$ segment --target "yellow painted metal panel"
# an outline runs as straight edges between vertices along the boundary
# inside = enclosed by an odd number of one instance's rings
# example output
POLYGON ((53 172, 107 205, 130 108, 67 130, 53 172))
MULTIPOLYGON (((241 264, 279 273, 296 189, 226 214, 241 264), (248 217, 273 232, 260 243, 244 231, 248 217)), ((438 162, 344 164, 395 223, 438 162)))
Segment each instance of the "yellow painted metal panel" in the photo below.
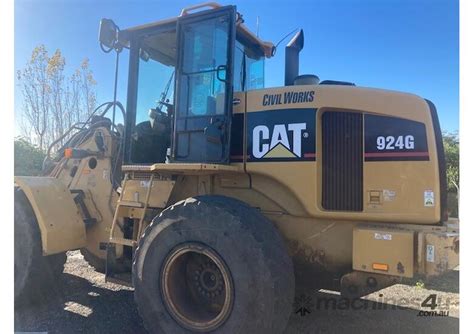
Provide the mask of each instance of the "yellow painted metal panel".
MULTIPOLYGON (((153 180, 151 192, 149 201, 148 206, 154 208, 166 208, 168 202, 169 196, 174 186, 175 181, 167 180, 153 180)), ((129 179, 124 182, 123 189, 124 193, 122 199, 122 204, 127 201, 134 202, 144 203, 146 200, 146 195, 150 182, 149 180, 139 180, 129 179)))
POLYGON ((192 163, 174 163, 170 164, 162 163, 157 164, 153 164, 150 169, 150 171, 165 172, 171 172, 174 174, 182 173, 187 174, 196 174, 198 171, 200 175, 205 172, 213 173, 228 172, 236 172, 243 169, 238 166, 232 165, 214 164, 192 163))
POLYGON ((414 267, 414 231, 404 231, 384 229, 377 229, 355 228, 353 232, 353 269, 368 272, 381 273, 391 275, 407 277, 413 277, 414 267))
POLYGON ((85 226, 72 195, 66 186, 60 180, 50 177, 25 177, 15 177, 15 184, 23 190, 29 201, 33 209, 37 219, 41 234, 43 250, 43 255, 50 255, 66 251, 83 247, 86 245, 86 235, 85 226))
MULTIPOLYGON (((252 175, 252 187, 274 199, 275 192, 268 186, 269 182, 278 182, 302 204, 304 211, 296 212, 295 208, 287 208, 289 213, 322 219, 349 220, 357 221, 418 224, 433 224, 440 221, 440 197, 438 159, 433 125, 428 105, 425 100, 416 95, 386 90, 347 86, 319 85, 306 85, 274 88, 248 91, 246 100, 247 106, 247 117, 253 113, 267 111, 270 117, 272 112, 291 108, 295 114, 300 109, 315 109, 316 115, 316 158, 314 162, 308 161, 279 162, 267 161, 245 163, 245 171, 252 175), (362 212, 330 211, 321 207, 322 187, 322 135, 320 117, 324 111, 348 111, 359 112, 406 119, 425 124, 430 161, 394 161, 364 162, 364 206, 362 212), (265 96, 282 96, 290 91, 296 94, 314 90, 314 100, 298 103, 288 103, 281 99, 280 103, 264 104, 265 96), (435 201, 433 205, 424 205, 425 192, 433 192, 435 201), (370 193, 380 192, 380 199, 377 203, 370 200, 370 193)), ((279 205, 287 207, 286 203, 277 200, 279 205)))
POLYGON ((434 232, 432 233, 426 233, 424 237, 424 246, 422 247, 424 263, 424 273, 428 276, 436 276, 454 268, 459 265, 459 233, 441 232, 434 232))

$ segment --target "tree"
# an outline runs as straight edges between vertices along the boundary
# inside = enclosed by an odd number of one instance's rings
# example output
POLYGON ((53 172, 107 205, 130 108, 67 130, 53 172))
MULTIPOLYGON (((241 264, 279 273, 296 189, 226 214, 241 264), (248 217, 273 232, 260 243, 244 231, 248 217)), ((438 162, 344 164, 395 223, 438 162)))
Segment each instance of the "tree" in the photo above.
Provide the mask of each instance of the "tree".
POLYGON ((447 133, 443 133, 443 142, 445 153, 446 164, 446 168, 448 183, 448 189, 451 191, 458 192, 459 188, 459 138, 457 133, 449 133, 445 132, 447 133))
POLYGON ((36 176, 40 174, 42 169, 42 165, 45 155, 38 147, 33 145, 24 138, 18 137, 20 138, 15 138, 14 145, 14 175, 31 176, 36 176))
POLYGON ((35 139, 41 149, 43 148, 50 115, 50 89, 47 77, 48 77, 47 70, 49 59, 46 49, 43 44, 34 48, 30 59, 23 70, 17 72, 18 80, 22 83, 21 88, 23 99, 23 115, 35 135, 35 139))
POLYGON ((450 211, 450 215, 454 217, 458 217, 458 197, 460 184, 459 171, 459 137, 457 132, 453 133, 444 132, 443 135, 443 143, 445 152, 446 166, 446 170, 448 186, 448 210, 450 211))
POLYGON ((53 56, 48 60, 47 72, 50 83, 51 95, 51 113, 52 119, 50 131, 49 131, 51 139, 63 136, 68 118, 66 114, 69 112, 68 107, 68 98, 66 89, 64 72, 65 60, 60 50, 56 50, 53 56))
POLYGON ((96 105, 96 95, 92 88, 97 85, 89 66, 89 60, 90 59, 86 58, 82 61, 79 72, 81 76, 82 92, 85 105, 87 113, 89 116, 93 111, 96 105))
POLYGON ((77 69, 69 76, 65 75, 66 65, 66 60, 58 48, 51 57, 43 44, 35 47, 29 60, 23 69, 17 71, 17 76, 23 97, 22 124, 22 130, 25 138, 38 145, 40 150, 45 150, 54 139, 61 137, 70 126, 76 122, 83 121, 91 114, 96 106, 96 96, 95 89, 96 83, 89 65, 89 61, 86 57, 77 69))

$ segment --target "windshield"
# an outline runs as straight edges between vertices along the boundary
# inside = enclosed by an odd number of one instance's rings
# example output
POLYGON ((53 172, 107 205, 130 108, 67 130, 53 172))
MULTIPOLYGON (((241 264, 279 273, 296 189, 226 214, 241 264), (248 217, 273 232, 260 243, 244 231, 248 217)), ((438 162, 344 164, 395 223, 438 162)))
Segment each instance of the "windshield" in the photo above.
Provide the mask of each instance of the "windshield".
POLYGON ((142 56, 139 62, 138 87, 137 101, 136 124, 149 120, 149 110, 152 108, 160 107, 160 102, 173 101, 174 87, 172 76, 174 72, 174 66, 167 66, 152 59, 144 60, 142 56))
POLYGON ((165 161, 167 148, 170 146, 171 126, 171 120, 173 109, 174 80, 174 67, 171 60, 164 63, 160 62, 169 59, 164 54, 157 55, 149 44, 150 39, 144 39, 140 46, 139 53, 140 57, 138 67, 137 99, 136 116, 132 129, 132 134, 131 157, 133 163, 157 163, 165 161))

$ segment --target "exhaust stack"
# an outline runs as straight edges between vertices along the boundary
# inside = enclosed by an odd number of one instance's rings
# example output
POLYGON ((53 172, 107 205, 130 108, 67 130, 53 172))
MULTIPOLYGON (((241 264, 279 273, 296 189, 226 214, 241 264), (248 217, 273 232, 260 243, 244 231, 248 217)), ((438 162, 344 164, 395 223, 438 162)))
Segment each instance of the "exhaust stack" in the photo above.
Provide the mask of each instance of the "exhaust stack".
POLYGON ((299 74, 299 52, 303 49, 304 45, 304 34, 301 28, 294 36, 287 45, 285 49, 285 86, 294 85, 294 80, 299 74))

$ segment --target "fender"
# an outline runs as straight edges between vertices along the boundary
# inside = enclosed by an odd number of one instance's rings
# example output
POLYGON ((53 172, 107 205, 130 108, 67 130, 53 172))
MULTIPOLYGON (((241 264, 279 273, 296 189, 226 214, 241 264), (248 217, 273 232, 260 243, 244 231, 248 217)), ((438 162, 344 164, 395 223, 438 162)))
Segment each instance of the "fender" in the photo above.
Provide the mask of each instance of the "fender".
POLYGON ((86 234, 85 225, 72 195, 67 187, 58 179, 51 177, 34 177, 18 176, 14 178, 15 186, 20 188, 24 192, 30 203, 35 214, 41 235, 43 255, 50 255, 60 253, 69 250, 78 249, 86 246, 86 234))

